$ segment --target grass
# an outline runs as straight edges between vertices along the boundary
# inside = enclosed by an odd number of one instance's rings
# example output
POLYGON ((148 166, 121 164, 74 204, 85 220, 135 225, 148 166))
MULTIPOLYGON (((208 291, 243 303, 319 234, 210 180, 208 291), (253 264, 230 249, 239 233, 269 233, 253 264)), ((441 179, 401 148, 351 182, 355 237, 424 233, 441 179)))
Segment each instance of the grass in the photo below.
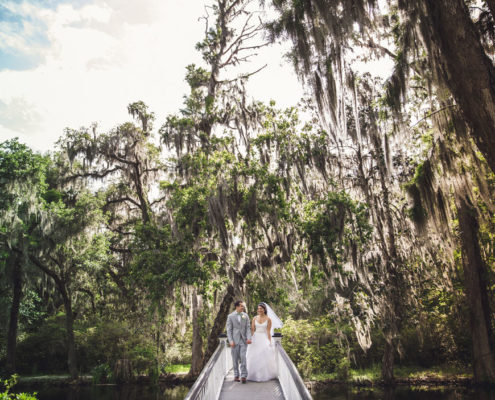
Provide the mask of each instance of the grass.
MULTIPOLYGON (((22 385, 33 385, 41 383, 46 384, 57 384, 61 382, 66 382, 70 381, 70 375, 66 374, 59 374, 49 375, 45 374, 43 375, 19 376, 18 383, 22 385)), ((80 381, 85 381, 90 382, 92 377, 89 375, 80 375, 79 378, 80 381)))
MULTIPOLYGON (((67 374, 45 374, 39 375, 25 376, 19 376, 18 380, 19 384, 36 384, 41 382, 46 384, 62 382, 69 381, 71 376, 67 374)), ((190 368, 190 364, 172 364, 165 367, 165 372, 175 374, 187 374, 190 368)), ((88 375, 81 375, 80 379, 87 381, 91 381, 92 376, 88 375)))
MULTIPOLYGON (((472 377, 471 371, 465 368, 449 365, 444 365, 427 368, 416 366, 399 366, 394 369, 394 374, 397 379, 422 379, 426 380, 431 379, 439 380, 444 379, 446 380, 456 378, 468 378, 472 377)), ((375 365, 371 367, 363 369, 350 369, 350 375, 349 382, 353 383, 366 382, 373 382, 381 380, 381 365, 375 365)), ((310 379, 317 381, 340 380, 336 373, 322 373, 318 374, 313 374, 310 379)))
POLYGON ((165 367, 165 373, 182 374, 186 374, 188 373, 190 368, 190 364, 172 364, 165 367))
POLYGON ((456 377, 469 378, 473 376, 471 370, 461 367, 450 365, 443 365, 441 366, 436 366, 428 368, 416 367, 403 367, 403 366, 395 368, 394 370, 396 377, 400 378, 421 379, 447 379, 456 377))
POLYGON ((25 376, 21 376, 20 375, 19 380, 25 381, 38 380, 60 380, 69 379, 71 375, 65 374, 61 374, 59 375, 41 375, 25 376))

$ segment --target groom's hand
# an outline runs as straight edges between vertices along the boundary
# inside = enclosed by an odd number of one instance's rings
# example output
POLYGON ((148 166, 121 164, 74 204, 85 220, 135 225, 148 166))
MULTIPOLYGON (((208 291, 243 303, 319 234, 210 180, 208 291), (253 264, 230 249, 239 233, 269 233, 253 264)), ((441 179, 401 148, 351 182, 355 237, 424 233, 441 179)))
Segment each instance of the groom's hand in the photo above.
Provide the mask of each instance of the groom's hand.
POLYGON ((230 341, 230 345, 232 348, 235 347, 235 344, 233 340, 231 343, 230 341))
POLYGON ((247 340, 246 342, 247 344, 251 344, 253 342, 251 340, 247 340))

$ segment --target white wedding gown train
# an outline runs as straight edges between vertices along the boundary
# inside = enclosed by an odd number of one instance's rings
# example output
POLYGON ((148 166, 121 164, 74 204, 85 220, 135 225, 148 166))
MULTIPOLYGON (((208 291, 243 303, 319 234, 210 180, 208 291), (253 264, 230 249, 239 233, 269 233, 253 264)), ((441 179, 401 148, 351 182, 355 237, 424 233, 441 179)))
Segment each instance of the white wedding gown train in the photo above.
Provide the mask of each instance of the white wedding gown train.
POLYGON ((275 345, 272 338, 272 343, 271 347, 267 334, 267 328, 268 320, 261 324, 255 321, 255 331, 252 337, 252 342, 247 349, 246 361, 248 373, 247 380, 261 382, 270 380, 276 378, 277 376, 275 345))

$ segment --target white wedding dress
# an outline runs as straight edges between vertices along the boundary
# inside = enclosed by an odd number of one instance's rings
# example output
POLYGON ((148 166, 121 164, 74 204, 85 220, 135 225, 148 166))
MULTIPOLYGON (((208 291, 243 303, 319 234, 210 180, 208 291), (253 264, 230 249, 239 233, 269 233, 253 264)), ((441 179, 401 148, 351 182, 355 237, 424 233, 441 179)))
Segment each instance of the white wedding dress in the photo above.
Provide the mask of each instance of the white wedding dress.
POLYGON ((267 330, 268 320, 261 324, 255 320, 255 331, 252 337, 252 342, 247 349, 246 361, 248 373, 247 380, 260 382, 270 380, 276 378, 277 374, 276 362, 275 345, 272 338, 272 343, 271 347, 267 334, 267 330))

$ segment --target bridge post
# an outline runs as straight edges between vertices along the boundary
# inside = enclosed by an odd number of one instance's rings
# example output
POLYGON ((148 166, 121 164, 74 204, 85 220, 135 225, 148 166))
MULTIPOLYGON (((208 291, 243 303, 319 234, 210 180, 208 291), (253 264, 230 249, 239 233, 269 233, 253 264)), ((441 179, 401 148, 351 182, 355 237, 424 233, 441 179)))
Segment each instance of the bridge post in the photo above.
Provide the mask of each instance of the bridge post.
MULTIPOLYGON (((282 346, 282 339, 283 335, 280 333, 274 333, 272 336, 273 343, 271 344, 276 347, 278 345, 282 346)), ((279 374, 280 368, 279 370, 280 362, 279 357, 279 353, 280 352, 276 351, 276 362, 277 374, 279 374)))
POLYGON ((229 364, 229 362, 230 352, 226 351, 228 350, 227 334, 223 333, 219 335, 219 340, 221 347, 223 350, 223 357, 225 357, 224 364, 225 368, 224 372, 226 376, 230 369, 229 364))

